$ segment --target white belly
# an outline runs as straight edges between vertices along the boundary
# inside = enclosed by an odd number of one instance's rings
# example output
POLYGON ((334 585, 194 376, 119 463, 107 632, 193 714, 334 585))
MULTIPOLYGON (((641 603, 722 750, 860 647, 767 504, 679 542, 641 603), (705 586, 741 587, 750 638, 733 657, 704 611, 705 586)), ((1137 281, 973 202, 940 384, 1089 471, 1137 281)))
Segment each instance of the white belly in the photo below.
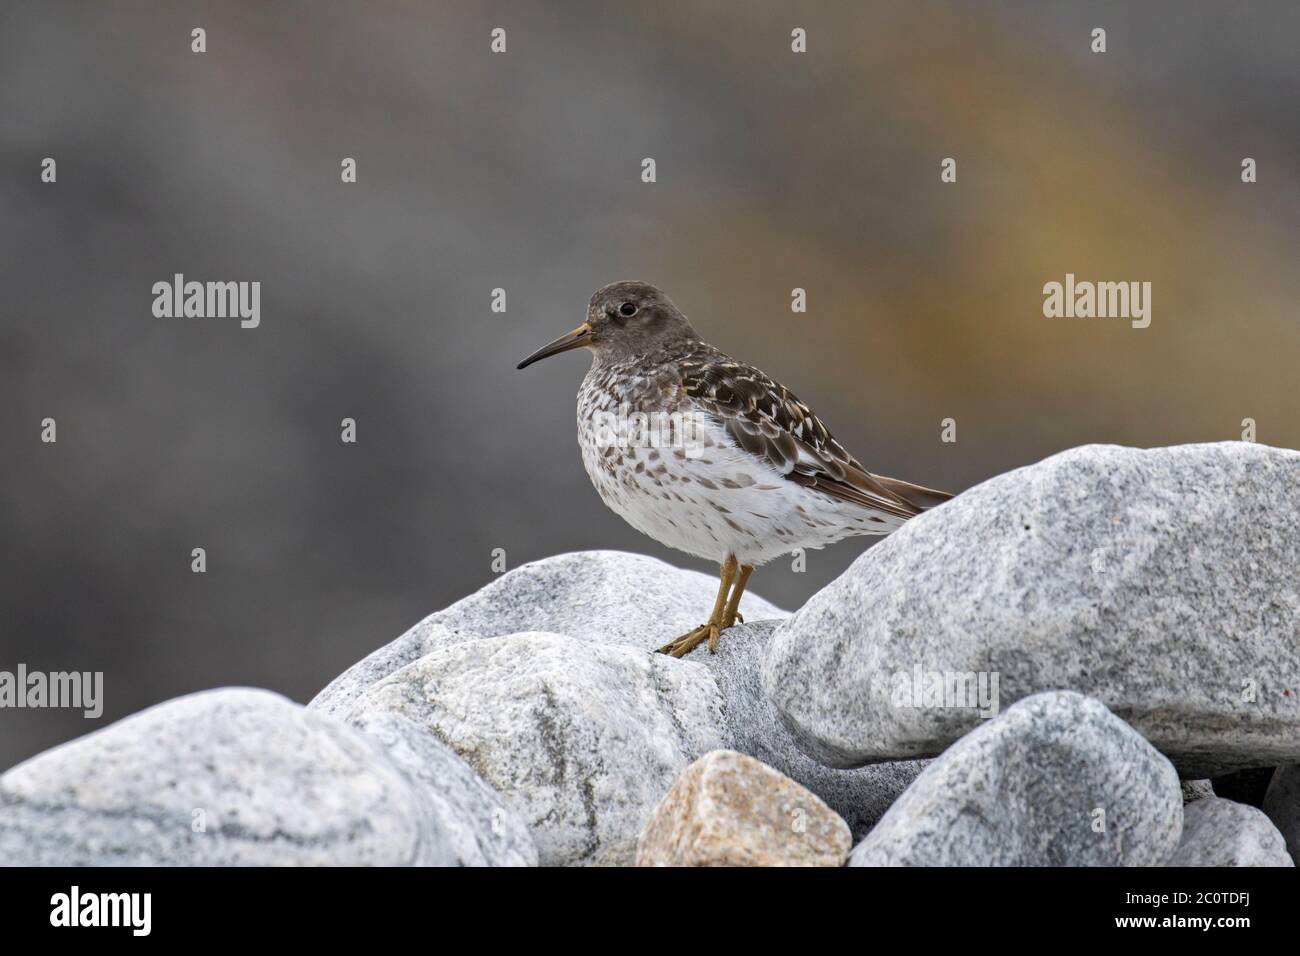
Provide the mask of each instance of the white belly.
POLYGON ((715 419, 693 416, 686 434, 661 429, 660 437, 677 438, 672 444, 651 447, 654 428, 649 435, 621 434, 617 436, 597 414, 611 412, 608 398, 584 388, 578 404, 578 434, 584 465, 603 502, 634 527, 667 546, 720 563, 732 554, 743 564, 760 565, 797 549, 819 548, 851 535, 889 533, 902 522, 838 500, 789 481, 774 467, 741 449, 715 419))

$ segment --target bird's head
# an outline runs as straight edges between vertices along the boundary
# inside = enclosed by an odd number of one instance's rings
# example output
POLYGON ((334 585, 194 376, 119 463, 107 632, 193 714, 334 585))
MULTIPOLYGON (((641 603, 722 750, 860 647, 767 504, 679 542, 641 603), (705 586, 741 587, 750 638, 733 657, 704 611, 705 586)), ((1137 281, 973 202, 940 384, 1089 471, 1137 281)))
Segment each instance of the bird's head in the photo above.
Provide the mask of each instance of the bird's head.
POLYGON ((588 305, 586 320, 574 330, 537 350, 518 364, 520 369, 549 356, 580 347, 588 348, 604 359, 615 361, 649 355, 677 345, 697 341, 698 337, 688 320, 663 292, 650 284, 634 281, 619 281, 603 287, 593 294, 588 305))

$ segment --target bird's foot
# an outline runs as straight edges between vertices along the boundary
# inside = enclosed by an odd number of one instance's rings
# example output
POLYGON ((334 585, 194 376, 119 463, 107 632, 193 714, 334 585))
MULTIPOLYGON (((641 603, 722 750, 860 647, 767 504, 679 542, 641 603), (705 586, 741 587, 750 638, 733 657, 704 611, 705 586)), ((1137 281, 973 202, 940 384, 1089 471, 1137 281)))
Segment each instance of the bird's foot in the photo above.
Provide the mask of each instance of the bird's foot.
POLYGON ((701 643, 707 640, 709 644, 710 653, 715 653, 719 634, 722 628, 718 624, 711 622, 702 625, 690 631, 671 642, 658 649, 658 653, 666 654, 678 658, 683 657, 701 643))
POLYGON ((744 620, 738 609, 740 599, 753 568, 751 565, 739 565, 734 555, 727 558, 720 568, 720 587, 708 622, 690 631, 668 644, 660 648, 659 652, 679 658, 684 656, 707 639, 711 655, 716 652, 719 636, 722 631, 744 620))

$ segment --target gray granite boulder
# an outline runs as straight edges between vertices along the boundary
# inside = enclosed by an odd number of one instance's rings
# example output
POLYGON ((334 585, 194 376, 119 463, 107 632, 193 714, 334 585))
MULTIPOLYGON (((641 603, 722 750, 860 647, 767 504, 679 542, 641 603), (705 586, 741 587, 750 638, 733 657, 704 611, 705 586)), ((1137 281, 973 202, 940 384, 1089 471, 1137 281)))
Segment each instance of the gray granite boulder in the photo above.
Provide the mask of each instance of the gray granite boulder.
MULTIPOLYGON (((389 758, 381 741, 267 691, 227 687, 172 700, 28 760, 0 776, 0 862, 11 865, 439 865, 510 860, 510 854, 462 853, 470 820, 449 811, 389 758)), ((526 844, 512 858, 519 863, 527 858, 526 844)))
MULTIPOLYGON (((425 621, 345 672, 318 695, 308 707, 339 716, 350 714, 357 698, 371 686, 429 652, 471 641, 529 631, 556 631, 581 640, 648 651, 698 623, 712 605, 717 581, 707 575, 675 568, 655 559, 610 550, 561 555, 524 565, 425 621)), ((718 684, 728 746, 763 761, 813 791, 848 821, 859 839, 918 774, 924 762, 903 760, 850 771, 827 768, 802 753, 768 700, 759 680, 760 662, 774 625, 761 619, 785 617, 784 611, 749 593, 741 604, 751 623, 739 625, 723 634, 717 655, 700 646, 686 660, 707 667, 718 684)), ((613 859, 605 849, 599 862, 608 863, 613 859)))
POLYGON ((1068 691, 1039 693, 1019 702, 959 740, 926 768, 850 855, 851 866, 1151 866, 1164 864, 1178 847, 1184 811, 1177 771, 1148 742, 1096 700, 1068 691))
POLYGON ((1277 768, 1263 799, 1262 809, 1282 834, 1288 851, 1294 860, 1300 860, 1300 765, 1290 765, 1277 768))
POLYGON ((1294 684, 1300 657, 1300 452, 1232 442, 1142 450, 1112 446, 1079 447, 988 481, 913 520, 868 552, 777 629, 764 663, 764 686, 803 747, 822 762, 841 767, 935 754, 980 723, 984 709, 965 690, 982 679, 1002 706, 1042 690, 1067 687, 1096 697, 1145 735, 1189 777, 1237 768, 1300 761, 1300 694, 1294 684))
MULTIPOLYGON (((308 706, 333 715, 348 711, 352 701, 370 686, 431 651, 467 641, 533 631, 561 634, 582 640, 652 650, 703 622, 713 605, 719 583, 715 576, 677 568, 651 557, 615 551, 587 551, 559 555, 520 566, 444 610, 432 614, 393 641, 370 654, 331 682, 308 706)), ((787 613, 749 592, 740 604, 747 621, 784 617, 787 613)))
POLYGON ((1282 835, 1265 814, 1257 808, 1210 796, 1185 806, 1183 831, 1180 846, 1167 865, 1197 867, 1292 867, 1294 863, 1287 851, 1282 835))
POLYGON ((624 862, 630 859, 639 833, 651 811, 683 769, 703 753, 726 746, 718 687, 705 667, 638 650, 541 632, 459 642, 434 650, 373 685, 353 701, 348 716, 355 721, 382 711, 407 717, 451 747, 492 786, 529 827, 544 865, 601 863, 612 854, 624 862))
POLYGON ((924 768, 926 761, 910 760, 880 763, 850 770, 829 768, 804 754, 761 687, 761 668, 764 652, 778 623, 769 621, 736 626, 721 634, 716 654, 710 654, 703 644, 683 659, 706 666, 717 682, 730 748, 757 759, 811 791, 849 823, 854 839, 861 839, 924 768))
POLYGON ((380 742, 389 758, 422 790, 422 796, 432 804, 442 837, 453 853, 455 862, 463 866, 537 866, 538 852, 526 825, 518 815, 506 807, 500 796, 447 746, 410 720, 395 714, 377 713, 363 716, 354 723, 357 728, 380 742))

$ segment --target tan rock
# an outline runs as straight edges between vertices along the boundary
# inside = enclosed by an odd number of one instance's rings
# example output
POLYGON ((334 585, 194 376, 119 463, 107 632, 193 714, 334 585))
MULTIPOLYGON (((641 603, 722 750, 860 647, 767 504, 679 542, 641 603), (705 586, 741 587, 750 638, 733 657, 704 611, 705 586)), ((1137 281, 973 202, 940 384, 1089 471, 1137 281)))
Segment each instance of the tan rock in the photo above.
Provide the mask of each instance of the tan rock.
POLYGON ((756 759, 730 750, 714 750, 697 759, 682 773, 652 813, 641 834, 636 857, 637 866, 842 866, 852 844, 849 825, 811 791, 756 759))

